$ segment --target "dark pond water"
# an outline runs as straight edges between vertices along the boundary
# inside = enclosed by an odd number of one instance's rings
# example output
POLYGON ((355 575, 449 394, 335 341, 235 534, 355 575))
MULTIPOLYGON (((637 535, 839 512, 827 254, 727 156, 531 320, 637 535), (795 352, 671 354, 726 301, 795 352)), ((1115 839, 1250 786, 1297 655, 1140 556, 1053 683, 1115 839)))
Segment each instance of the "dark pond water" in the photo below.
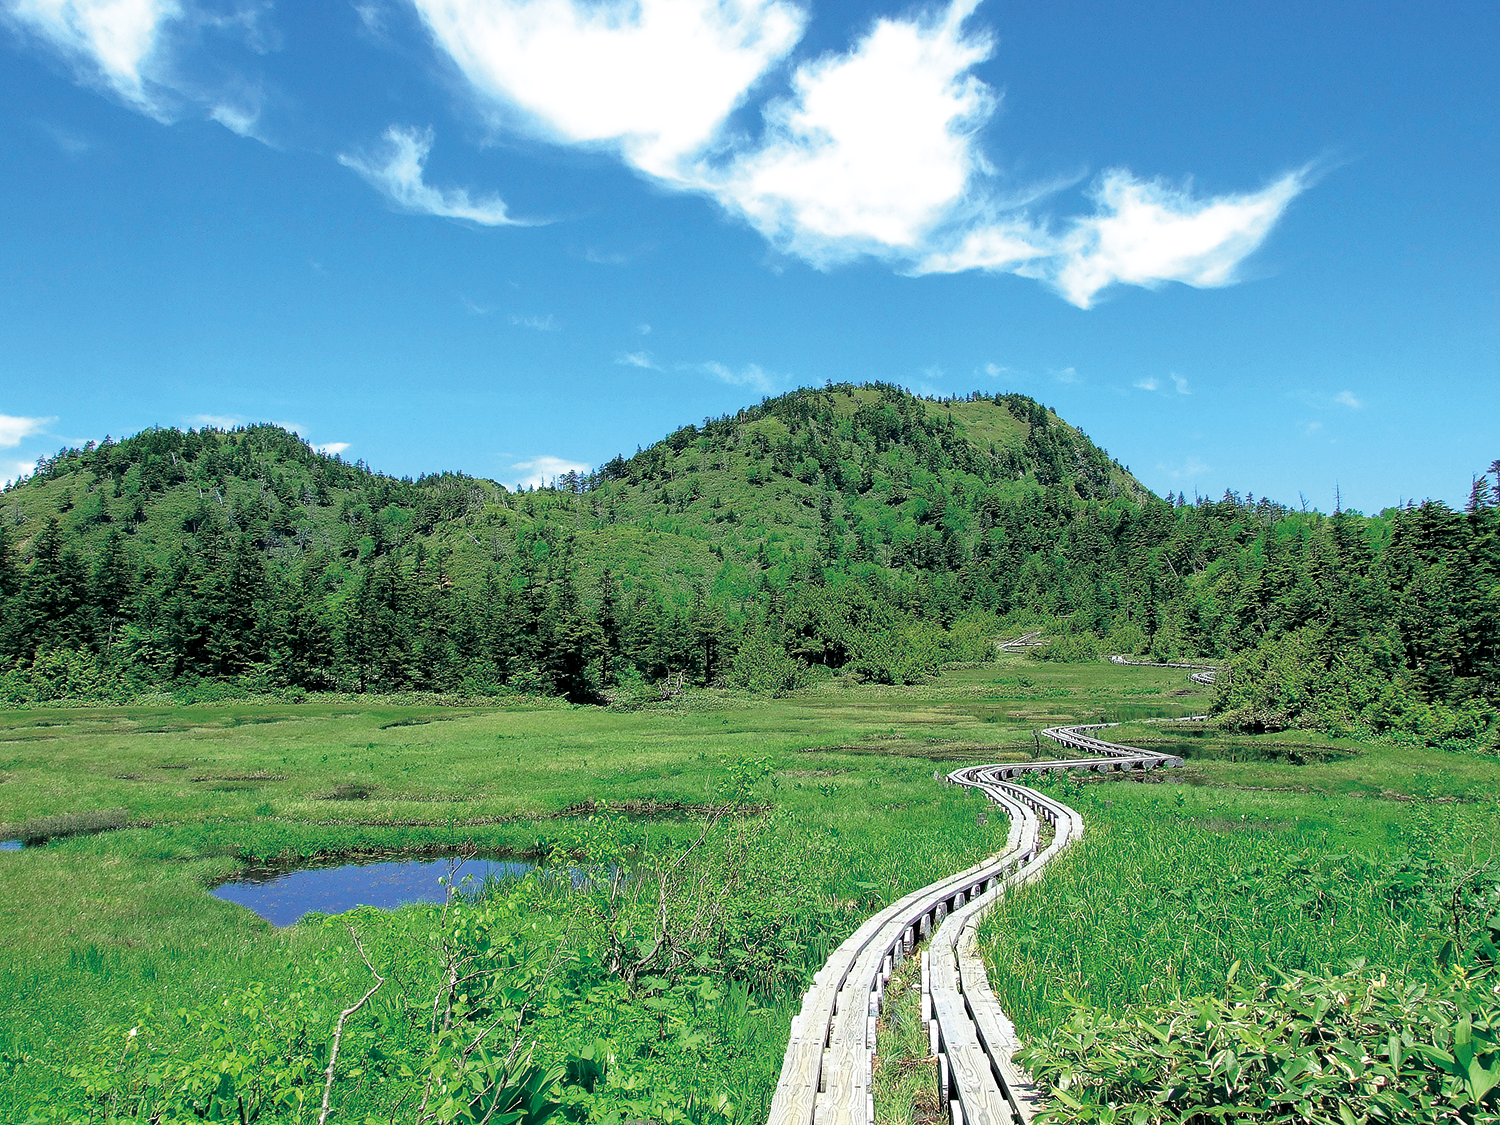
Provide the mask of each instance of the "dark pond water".
POLYGON ((1342 760, 1356 755, 1352 752, 1332 747, 1274 745, 1199 738, 1187 738, 1171 742, 1150 742, 1144 747, 1154 752, 1173 755, 1189 760, 1208 760, 1234 762, 1276 762, 1294 765, 1342 760))
POLYGON ((290 925, 312 910, 334 915, 363 905, 389 909, 416 902, 444 903, 449 890, 439 879, 449 879, 459 887, 481 888, 488 878, 515 879, 534 869, 536 864, 520 860, 470 859, 462 863, 450 858, 352 863, 287 871, 248 874, 214 888, 211 893, 219 899, 247 907, 276 926, 290 925))
POLYGON ((1170 704, 1128 704, 1114 705, 1095 712, 1093 718, 1085 721, 1102 722, 1133 722, 1149 719, 1180 719, 1204 712, 1205 705, 1201 701, 1195 705, 1189 706, 1170 704))

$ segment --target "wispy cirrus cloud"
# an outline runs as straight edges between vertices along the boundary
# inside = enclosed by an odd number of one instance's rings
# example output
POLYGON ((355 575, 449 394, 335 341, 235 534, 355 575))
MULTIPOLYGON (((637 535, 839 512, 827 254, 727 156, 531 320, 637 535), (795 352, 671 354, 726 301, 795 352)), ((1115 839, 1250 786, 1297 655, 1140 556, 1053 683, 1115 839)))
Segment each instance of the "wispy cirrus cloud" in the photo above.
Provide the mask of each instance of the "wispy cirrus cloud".
POLYGON ((1208 473, 1212 469, 1209 465, 1196 456, 1190 456, 1178 465, 1172 466, 1164 464, 1158 464, 1158 470, 1164 473, 1170 478, 1176 481, 1191 481, 1208 473))
MULTIPOLYGON (((224 430, 232 430, 238 427, 266 424, 278 427, 306 440, 312 430, 306 424, 290 420, 235 414, 201 413, 184 418, 185 425, 195 428, 204 428, 224 430)), ((341 446, 340 452, 348 447, 348 443, 327 443, 341 446)), ((313 445, 314 449, 323 451, 323 446, 313 445)))
POLYGON ((402 209, 410 212, 469 221, 485 226, 536 225, 529 221, 510 218, 506 204, 496 195, 472 199, 467 190, 459 188, 440 189, 424 182, 425 165, 434 140, 434 130, 391 125, 384 134, 384 150, 381 155, 368 157, 345 153, 338 156, 339 162, 355 171, 402 209))
POLYGON ((41 434, 47 426, 59 420, 54 416, 46 417, 29 417, 0 414, 0 448, 14 448, 27 438, 41 434))
MULTIPOLYGON (((1149 392, 1154 392, 1163 389, 1163 381, 1151 375, 1141 379, 1132 384, 1134 388, 1149 392)), ((1187 379, 1175 373, 1170 373, 1167 377, 1171 383, 1173 390, 1176 394, 1186 396, 1192 393, 1187 379)))
POLYGON ((346 442, 330 442, 314 445, 313 448, 316 452, 330 456, 334 456, 339 455, 345 452, 350 448, 352 443, 346 442))
POLYGON ((80 83, 105 90, 135 110, 165 124, 198 113, 242 136, 264 141, 259 129, 262 95, 256 80, 245 77, 236 65, 217 60, 207 67, 189 64, 189 56, 208 47, 212 39, 229 36, 256 52, 266 50, 273 37, 262 26, 262 18, 271 6, 256 0, 242 0, 235 6, 207 5, 198 0, 0 0, 0 17, 69 63, 80 83))
POLYGON ((715 361, 692 365, 684 365, 686 369, 698 371, 712 376, 729 385, 748 387, 764 393, 772 393, 782 388, 788 381, 766 371, 757 364, 746 364, 736 369, 715 361))
POLYGON ((176 0, 8 0, 3 9, 10 22, 41 40, 74 65, 83 81, 104 85, 132 107, 162 121, 170 118, 154 69, 165 26, 181 18, 184 10, 176 0))
POLYGON ((516 488, 534 487, 544 487, 569 472, 585 473, 591 468, 588 464, 569 460, 550 455, 542 455, 529 460, 516 462, 511 465, 511 472, 521 474, 515 478, 516 488))
POLYGON ((622 353, 616 356, 615 363, 619 365, 639 368, 649 370, 663 370, 648 351, 622 353))
POLYGON ((1363 408, 1363 403, 1351 391, 1345 390, 1334 396, 1334 402, 1354 410, 1358 410, 1363 408))
POLYGON ((243 416, 201 413, 192 416, 187 419, 189 426, 196 428, 209 428, 225 430, 230 430, 245 423, 246 419, 243 416))
POLYGON ((514 326, 542 332, 555 332, 561 330, 562 324, 558 318, 551 314, 544 315, 526 314, 513 314, 508 317, 509 323, 514 326))
POLYGON ((35 468, 34 462, 15 459, 17 460, 0 460, 0 481, 7 485, 31 474, 35 468))

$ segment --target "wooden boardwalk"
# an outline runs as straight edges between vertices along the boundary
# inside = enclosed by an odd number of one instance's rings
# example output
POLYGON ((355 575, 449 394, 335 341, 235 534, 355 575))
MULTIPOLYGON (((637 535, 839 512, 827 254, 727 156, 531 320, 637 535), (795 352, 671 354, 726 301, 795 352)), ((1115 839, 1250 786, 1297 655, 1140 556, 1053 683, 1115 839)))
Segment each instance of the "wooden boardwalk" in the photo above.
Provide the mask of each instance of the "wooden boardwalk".
POLYGON ((1037 880, 1048 863, 1083 834, 1082 817, 1069 806, 1016 781, 1028 774, 1067 770, 1122 772, 1181 767, 1182 758, 1104 741, 1093 733, 1112 723, 1049 728, 1041 734, 1080 756, 1056 760, 962 767, 947 775, 948 782, 980 790, 1007 815, 1010 826, 1005 849, 982 863, 909 894, 876 913, 835 950, 815 978, 792 1025, 781 1074, 769 1113, 769 1125, 874 1125, 873 1073, 877 1020, 891 973, 927 938, 931 945, 922 953, 923 1017, 938 1064, 939 1095, 950 1110, 952 1125, 1007 1125, 1011 1120, 1027 1124, 1039 1107, 1039 1091, 1012 1059, 1020 1045, 1014 1029, 993 995, 975 941, 980 920, 1007 890, 1037 880))
POLYGON ((1112 663, 1144 667, 1161 667, 1185 669, 1196 669, 1188 676, 1191 682, 1204 686, 1213 686, 1216 681, 1216 676, 1219 670, 1218 666, 1193 663, 1159 663, 1135 660, 1121 655, 1113 655, 1108 658, 1112 663))

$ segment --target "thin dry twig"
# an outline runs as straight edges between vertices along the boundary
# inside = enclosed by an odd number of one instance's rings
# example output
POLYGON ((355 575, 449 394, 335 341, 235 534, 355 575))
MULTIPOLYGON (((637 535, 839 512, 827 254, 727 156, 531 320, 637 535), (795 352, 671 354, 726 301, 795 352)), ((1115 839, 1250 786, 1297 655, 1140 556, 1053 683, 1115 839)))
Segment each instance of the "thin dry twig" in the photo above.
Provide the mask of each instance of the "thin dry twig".
POLYGON ((342 1011, 335 1028, 330 1054, 330 1058, 325 1077, 325 1085, 318 1125, 325 1125, 330 1109, 330 1103, 336 1064, 342 1036, 348 1019, 362 1009, 365 1004, 385 982, 385 978, 376 971, 369 959, 356 932, 351 924, 348 928, 357 950, 376 982, 355 1005, 342 1011))

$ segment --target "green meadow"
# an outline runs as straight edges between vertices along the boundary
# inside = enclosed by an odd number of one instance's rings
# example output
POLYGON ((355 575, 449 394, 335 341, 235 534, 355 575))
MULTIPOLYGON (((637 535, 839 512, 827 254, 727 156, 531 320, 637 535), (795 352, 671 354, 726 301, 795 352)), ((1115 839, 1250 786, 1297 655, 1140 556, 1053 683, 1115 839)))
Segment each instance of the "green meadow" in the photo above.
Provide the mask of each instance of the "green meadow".
MULTIPOLYGON (((543 701, 500 706, 449 699, 30 709, 0 713, 0 836, 52 837, 44 845, 0 853, 0 1118, 9 1121, 317 1120, 337 1016, 383 976, 375 997, 349 1019, 330 1094, 329 1121, 483 1120, 478 1101, 458 1094, 478 1059, 444 1048, 444 1022, 489 1028, 507 1080, 546 1079, 572 1121, 748 1121, 763 1116, 801 990, 831 948, 879 904, 993 852, 1005 839, 1002 819, 978 825, 979 798, 933 779, 962 763, 1058 756, 1035 732, 1058 722, 1123 719, 1115 740, 1192 750, 1185 769, 1143 781, 1089 778, 1050 783, 1086 816, 1086 839, 1043 882, 998 909, 985 930, 994 987, 1028 1038, 1054 1032, 1084 1003, 1105 1012, 1222 989, 1228 975, 1338 968, 1354 957, 1394 967, 1429 955, 1427 913, 1381 892, 1406 856, 1483 866, 1494 843, 1500 768, 1479 755, 1293 733, 1230 737, 1199 724, 1148 722, 1204 712, 1210 695, 1176 670, 1005 659, 903 688, 830 678, 782 700, 703 690, 624 711, 543 701), (313 917, 280 930, 207 891, 246 868, 291 867, 304 860, 476 852, 535 857, 543 872, 453 904, 313 917), (444 992, 444 973, 466 958, 481 965, 470 993, 444 992)), ((882 1102, 882 1117, 909 1118, 928 1102, 909 1092, 882 1102)))

